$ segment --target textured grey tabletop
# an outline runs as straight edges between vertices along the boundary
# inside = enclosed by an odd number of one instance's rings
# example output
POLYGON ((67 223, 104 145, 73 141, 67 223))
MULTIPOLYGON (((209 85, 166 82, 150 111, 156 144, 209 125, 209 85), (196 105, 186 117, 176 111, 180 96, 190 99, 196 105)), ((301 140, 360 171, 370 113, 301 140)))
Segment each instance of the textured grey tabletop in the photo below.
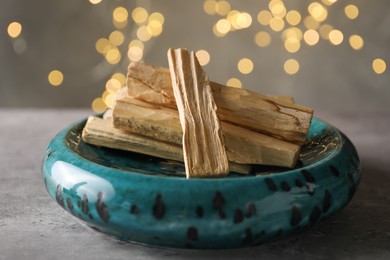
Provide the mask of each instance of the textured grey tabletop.
POLYGON ((203 259, 228 258, 286 259, 390 259, 390 111, 360 114, 317 113, 318 116, 334 125, 346 134, 357 147, 363 165, 363 177, 357 193, 350 204, 340 213, 302 234, 291 238, 244 249, 223 251, 205 251, 162 249, 153 248, 122 242, 96 232, 84 225, 61 208, 49 198, 41 178, 40 167, 47 144, 54 135, 70 123, 88 115, 89 111, 85 110, 10 110, 0 109, 0 259, 169 259, 203 259))

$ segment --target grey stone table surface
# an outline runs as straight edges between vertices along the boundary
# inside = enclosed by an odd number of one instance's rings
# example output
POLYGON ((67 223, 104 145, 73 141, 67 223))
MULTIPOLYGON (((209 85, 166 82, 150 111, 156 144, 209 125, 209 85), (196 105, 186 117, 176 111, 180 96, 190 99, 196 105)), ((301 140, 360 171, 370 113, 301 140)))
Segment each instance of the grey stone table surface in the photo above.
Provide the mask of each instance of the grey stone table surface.
POLYGON ((122 242, 92 230, 67 213, 49 198, 41 178, 40 168, 47 144, 54 135, 67 125, 88 115, 90 110, 26 110, 0 109, 0 259, 177 259, 334 259, 390 259, 390 111, 357 113, 316 113, 319 117, 336 126, 350 138, 357 148, 362 162, 363 177, 359 188, 351 203, 341 212, 304 233, 290 238, 248 248, 223 251, 210 251, 160 249, 122 242))

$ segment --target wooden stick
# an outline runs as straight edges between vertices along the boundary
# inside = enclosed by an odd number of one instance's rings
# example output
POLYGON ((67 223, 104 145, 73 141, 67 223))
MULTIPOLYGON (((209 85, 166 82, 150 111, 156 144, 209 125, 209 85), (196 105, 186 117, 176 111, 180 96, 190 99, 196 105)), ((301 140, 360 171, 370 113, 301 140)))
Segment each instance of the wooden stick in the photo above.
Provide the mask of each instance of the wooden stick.
POLYGON ((229 172, 229 165, 225 147, 225 143, 220 122, 216 112, 217 109, 207 77, 196 57, 194 52, 189 53, 186 49, 168 49, 168 58, 173 90, 179 114, 179 117, 183 132, 183 143, 184 159, 187 178, 200 177, 219 177, 226 176, 229 172))
MULTIPOLYGON (((247 129, 225 122, 221 122, 225 138, 227 154, 229 161, 244 164, 256 164, 271 165, 287 167, 294 167, 298 157, 300 149, 299 145, 287 142, 247 129)), ((117 100, 113 113, 114 124, 116 128, 121 129, 146 136, 163 141, 176 144, 181 146, 183 133, 181 127, 177 110, 149 103, 126 96, 121 97, 123 98, 117 100)))
MULTIPOLYGON (((181 145, 174 144, 139 135, 118 129, 114 127, 110 118, 103 119, 101 118, 90 116, 83 130, 82 135, 83 141, 89 144, 116 149, 140 153, 166 159, 183 162, 183 150, 181 145)), ((252 165, 240 164, 230 162, 230 167, 231 171, 243 174, 249 174, 252 169, 252 165)))
MULTIPOLYGON (((220 119, 224 121, 270 135, 282 140, 299 144, 303 144, 306 140, 313 113, 312 109, 292 103, 283 99, 265 96, 248 90, 229 87, 224 86, 214 82, 210 82, 210 86, 213 92, 213 97, 218 108, 217 112, 220 119)), ((147 102, 169 107, 176 108, 176 104, 173 93, 169 70, 165 68, 157 67, 138 62, 129 64, 127 83, 129 95, 147 102)))
POLYGON ((82 132, 82 137, 85 142, 91 144, 110 148, 130 151, 173 160, 182 161, 183 159, 182 147, 179 145, 165 142, 146 137, 114 128, 112 120, 108 118, 106 119, 90 116, 82 132))

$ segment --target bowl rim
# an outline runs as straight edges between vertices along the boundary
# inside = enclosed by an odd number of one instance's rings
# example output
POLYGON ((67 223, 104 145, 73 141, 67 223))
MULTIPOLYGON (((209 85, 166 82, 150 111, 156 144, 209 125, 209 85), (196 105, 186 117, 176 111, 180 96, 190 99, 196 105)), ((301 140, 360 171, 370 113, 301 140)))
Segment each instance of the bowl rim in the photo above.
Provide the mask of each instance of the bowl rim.
POLYGON ((109 171, 112 178, 117 177, 123 177, 128 178, 132 177, 137 178, 145 178, 176 181, 184 181, 187 183, 210 183, 231 182, 261 180, 267 178, 281 177, 282 178, 292 174, 298 173, 303 170, 307 170, 310 171, 332 160, 340 154, 346 146, 350 146, 356 150, 350 140, 341 132, 335 127, 325 121, 315 117, 313 117, 312 123, 319 123, 334 131, 338 139, 338 146, 328 155, 324 158, 305 166, 280 172, 265 174, 261 174, 239 177, 232 177, 228 176, 221 178, 192 178, 188 179, 180 176, 166 176, 150 174, 145 174, 140 172, 130 171, 109 167, 90 160, 71 149, 66 141, 67 136, 75 127, 85 125, 87 118, 77 121, 71 124, 58 133, 52 140, 48 146, 45 159, 46 160, 49 154, 52 149, 57 150, 55 147, 61 148, 63 152, 58 156, 57 161, 64 157, 68 158, 62 161, 71 161, 73 165, 83 168, 88 165, 90 167, 95 167, 96 171, 91 172, 96 175, 99 175, 109 171))

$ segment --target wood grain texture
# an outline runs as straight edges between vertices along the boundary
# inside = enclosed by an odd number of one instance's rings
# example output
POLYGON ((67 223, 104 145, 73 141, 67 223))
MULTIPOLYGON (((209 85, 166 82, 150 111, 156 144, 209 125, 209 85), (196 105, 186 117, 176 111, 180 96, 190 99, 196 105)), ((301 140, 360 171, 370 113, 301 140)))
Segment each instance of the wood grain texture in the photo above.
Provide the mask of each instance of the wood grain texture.
MULTIPOLYGON (((225 122, 221 122, 222 128, 225 138, 225 142, 227 154, 229 161, 244 164, 254 164, 271 165, 287 167, 294 167, 300 151, 299 145, 280 140, 270 136, 247 129, 225 122)), ((118 99, 113 111, 113 116, 114 124, 116 128, 143 135, 159 140, 182 145, 182 137, 183 133, 180 123, 178 111, 174 109, 138 100, 128 96, 125 96, 120 99, 118 99)))
MULTIPOLYGON (((138 134, 133 133, 115 128, 110 118, 102 118, 90 116, 83 130, 82 135, 83 141, 89 144, 115 149, 140 153, 166 159, 183 162, 183 152, 182 145, 162 141, 138 134)), ((233 163, 235 162, 230 162, 230 170, 237 173, 244 174, 249 174, 252 169, 252 165, 233 163)))
POLYGON ((99 146, 135 152, 172 160, 183 161, 182 147, 179 145, 156 140, 152 138, 139 135, 114 128, 111 118, 104 119, 96 117, 90 116, 82 132, 82 139, 87 143, 99 146))
POLYGON ((186 49, 168 49, 168 58, 173 90, 177 106, 179 113, 179 117, 183 132, 183 147, 187 178, 200 177, 220 177, 229 174, 229 165, 225 147, 225 143, 220 122, 216 112, 217 107, 214 101, 208 78, 206 74, 201 67, 196 57, 194 52, 189 53, 186 49))
MULTIPOLYGON (((214 82, 210 82, 210 86, 212 90, 214 99, 218 108, 217 112, 220 119, 227 122, 273 136, 279 139, 299 144, 303 144, 306 140, 313 115, 313 109, 295 104, 288 98, 282 98, 266 96, 252 91, 224 86, 214 82)), ((171 84, 170 74, 168 69, 149 65, 138 62, 130 64, 128 71, 128 75, 127 82, 129 95, 145 101, 169 107, 175 108, 176 104, 171 84)))

